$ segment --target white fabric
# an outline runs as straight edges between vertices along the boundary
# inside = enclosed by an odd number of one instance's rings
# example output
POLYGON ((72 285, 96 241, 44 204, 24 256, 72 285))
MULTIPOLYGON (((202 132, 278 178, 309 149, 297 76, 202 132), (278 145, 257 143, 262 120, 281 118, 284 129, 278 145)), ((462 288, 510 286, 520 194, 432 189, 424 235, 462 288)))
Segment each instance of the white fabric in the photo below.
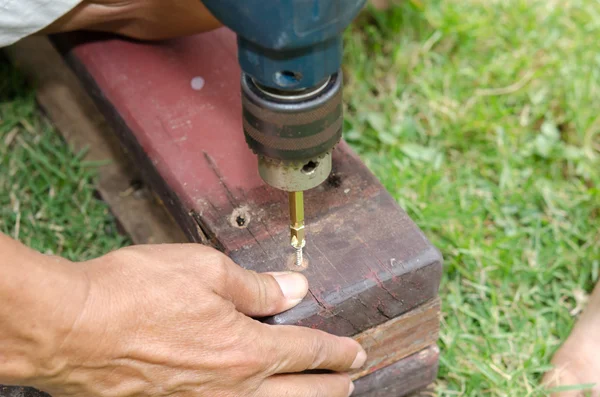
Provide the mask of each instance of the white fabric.
POLYGON ((39 31, 46 27, 56 20, 67 13, 83 0, 0 0, 0 47, 9 45, 23 38, 39 31))

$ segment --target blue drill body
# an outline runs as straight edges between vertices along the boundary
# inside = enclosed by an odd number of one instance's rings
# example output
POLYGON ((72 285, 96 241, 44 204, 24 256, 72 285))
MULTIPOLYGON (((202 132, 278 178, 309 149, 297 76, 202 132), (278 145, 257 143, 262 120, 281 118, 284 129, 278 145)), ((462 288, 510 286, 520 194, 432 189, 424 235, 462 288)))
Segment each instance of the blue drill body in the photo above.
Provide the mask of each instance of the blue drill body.
POLYGON ((239 60, 242 70, 263 86, 279 89, 305 89, 315 86, 340 69, 342 58, 342 32, 356 16, 365 4, 366 0, 204 0, 204 3, 215 16, 238 35, 239 60))

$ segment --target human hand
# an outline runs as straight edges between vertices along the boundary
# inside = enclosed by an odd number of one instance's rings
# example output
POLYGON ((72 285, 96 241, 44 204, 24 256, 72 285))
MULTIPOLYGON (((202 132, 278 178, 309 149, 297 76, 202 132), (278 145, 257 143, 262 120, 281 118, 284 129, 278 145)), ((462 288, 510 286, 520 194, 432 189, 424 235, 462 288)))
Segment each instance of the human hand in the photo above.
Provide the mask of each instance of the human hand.
POLYGON ((211 30, 221 25, 206 8, 200 0, 132 0, 128 1, 116 0, 83 0, 77 7, 44 30, 43 34, 80 30, 91 30, 109 32, 144 40, 157 40, 189 35, 211 30))
POLYGON ((358 343, 349 338, 341 338, 303 327, 268 325, 249 318, 273 315, 293 307, 306 295, 308 286, 305 278, 297 273, 259 274, 245 270, 217 251, 203 246, 190 244, 186 245, 135 246, 116 251, 103 257, 80 264, 87 293, 82 302, 73 302, 74 307, 83 307, 70 319, 62 319, 62 323, 73 324, 69 333, 60 341, 52 359, 34 377, 33 385, 58 397, 66 396, 89 397, 121 396, 268 397, 347 397, 353 389, 349 376, 341 373, 315 374, 297 374, 308 369, 321 369, 342 372, 364 365, 366 355, 358 343))

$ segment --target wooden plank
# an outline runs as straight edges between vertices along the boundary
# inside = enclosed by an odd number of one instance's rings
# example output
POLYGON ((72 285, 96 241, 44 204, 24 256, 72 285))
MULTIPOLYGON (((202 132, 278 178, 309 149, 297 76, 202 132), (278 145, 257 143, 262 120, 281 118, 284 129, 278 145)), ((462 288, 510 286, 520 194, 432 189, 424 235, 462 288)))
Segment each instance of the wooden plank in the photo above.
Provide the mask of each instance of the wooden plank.
POLYGON ((40 105, 66 141, 74 151, 88 150, 84 159, 91 161, 101 161, 107 163, 98 167, 97 189, 101 197, 110 207, 124 230, 136 244, 165 243, 185 242, 187 239, 150 189, 145 186, 137 169, 123 151, 119 141, 77 79, 51 44, 46 37, 31 37, 6 49, 11 61, 30 78, 36 88, 36 96, 40 105))
POLYGON ((435 345, 427 348, 395 364, 391 365, 365 377, 355 382, 356 388, 353 396, 360 397, 401 397, 406 396, 421 390, 434 381, 437 376, 439 357, 439 348, 435 345))
MULTIPOLYGON (((97 36, 65 35, 56 40, 104 114, 143 170, 190 239, 215 245, 242 266, 259 271, 281 271, 292 265, 293 253, 288 247, 288 214, 285 194, 265 185, 258 176, 255 157, 247 148, 242 134, 240 93, 235 38, 226 28, 211 33, 154 44, 144 44, 97 36), (206 83, 200 92, 191 88, 191 79, 201 76, 206 83), (246 220, 241 227, 234 221, 239 215, 246 220)), ((319 328, 338 335, 354 335, 398 316, 434 298, 437 294, 441 272, 441 258, 438 252, 347 145, 341 144, 334 152, 334 172, 327 182, 307 193, 306 212, 308 223, 307 268, 303 270, 311 284, 310 297, 294 309, 268 320, 273 323, 295 324, 319 328)))
POLYGON ((437 342, 439 334, 440 310, 440 300, 437 298, 395 319, 359 334, 355 338, 365 349, 368 354, 368 361, 363 368, 351 374, 354 380, 361 378, 398 362, 403 359, 416 353, 437 342))

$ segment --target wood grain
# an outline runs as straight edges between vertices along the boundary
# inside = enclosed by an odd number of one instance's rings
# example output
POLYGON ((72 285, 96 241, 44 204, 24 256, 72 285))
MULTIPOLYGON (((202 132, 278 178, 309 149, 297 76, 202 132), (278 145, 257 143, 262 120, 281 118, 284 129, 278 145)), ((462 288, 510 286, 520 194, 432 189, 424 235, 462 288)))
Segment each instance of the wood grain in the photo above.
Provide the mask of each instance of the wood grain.
POLYGON ((353 379, 358 379, 395 363, 436 343, 439 335, 440 321, 440 300, 437 298, 395 319, 360 334, 354 338, 364 347, 368 354, 368 361, 363 368, 350 374, 353 379))
POLYGON ((439 349, 435 344, 417 353, 410 356, 399 362, 386 367, 355 382, 356 388, 353 397, 403 397, 419 391, 423 389, 434 381, 437 375, 439 359, 439 349))

